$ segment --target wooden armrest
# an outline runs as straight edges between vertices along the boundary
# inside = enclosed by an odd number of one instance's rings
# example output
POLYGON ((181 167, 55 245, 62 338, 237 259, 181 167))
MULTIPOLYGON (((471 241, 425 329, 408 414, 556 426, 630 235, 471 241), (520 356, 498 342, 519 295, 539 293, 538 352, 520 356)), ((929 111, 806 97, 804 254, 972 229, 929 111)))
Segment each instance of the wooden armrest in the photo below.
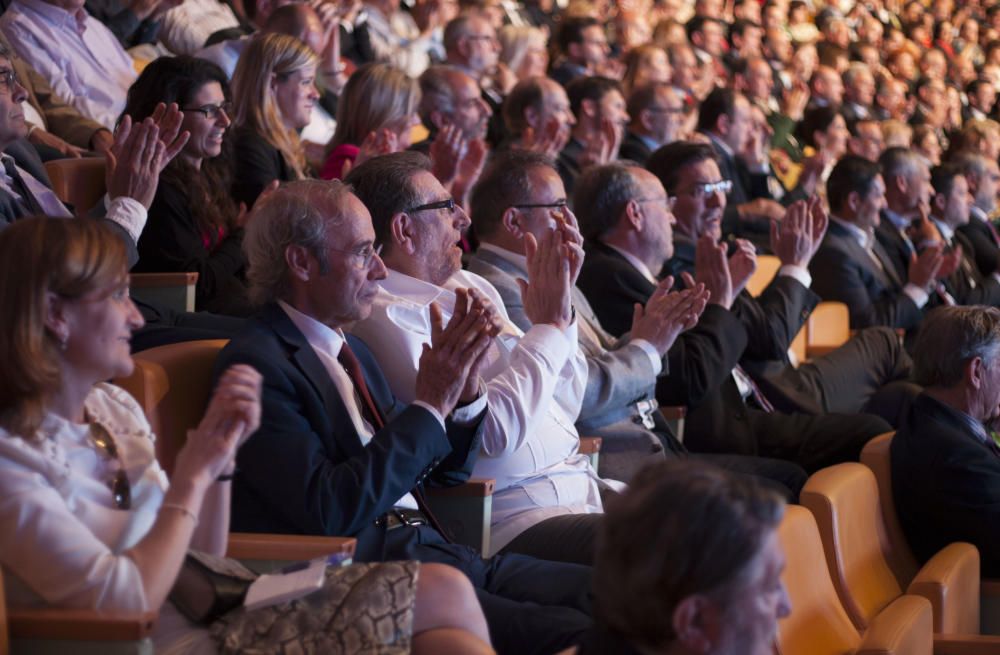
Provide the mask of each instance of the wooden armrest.
POLYGON ((1000 652, 1000 636, 988 635, 943 634, 934 636, 934 655, 988 655, 1000 652))
POLYGON ((600 452, 602 443, 602 438, 598 437, 587 437, 581 436, 580 439, 579 453, 582 454, 589 455, 600 452))
POLYGON ((902 655, 930 655, 932 651, 932 611, 930 603, 925 599, 914 596, 904 595, 897 598, 873 619, 864 635, 861 645, 856 651, 856 655, 883 655, 887 653, 896 653, 902 655))
POLYGON ((980 558, 977 548, 970 543, 954 542, 935 554, 919 571, 907 589, 907 593, 926 598, 932 605, 934 616, 934 632, 946 634, 974 634, 979 632, 980 610, 979 582, 980 576, 980 558))
POLYGON ((486 479, 470 479, 463 484, 450 487, 429 487, 425 488, 426 495, 436 497, 489 497, 494 494, 495 486, 495 479, 488 478, 486 479))
POLYGON ((989 579, 983 578, 980 582, 980 591, 982 596, 996 597, 1000 597, 1000 579, 989 579))
POLYGON ((251 533, 229 533, 227 556, 235 559, 254 560, 275 560, 302 561, 334 554, 353 556, 356 545, 356 539, 348 537, 338 537, 251 533))
POLYGON ((660 406, 659 409, 661 413, 666 420, 678 420, 686 418, 687 406, 660 406))
POLYGON ((137 288, 156 288, 171 287, 192 286, 196 285, 199 274, 196 272, 169 272, 167 273, 134 273, 130 275, 130 286, 137 288))
POLYGON ((100 612, 92 610, 45 608, 9 608, 8 619, 10 637, 16 639, 43 639, 97 641, 136 641, 146 638, 151 634, 157 619, 157 612, 131 613, 100 612))

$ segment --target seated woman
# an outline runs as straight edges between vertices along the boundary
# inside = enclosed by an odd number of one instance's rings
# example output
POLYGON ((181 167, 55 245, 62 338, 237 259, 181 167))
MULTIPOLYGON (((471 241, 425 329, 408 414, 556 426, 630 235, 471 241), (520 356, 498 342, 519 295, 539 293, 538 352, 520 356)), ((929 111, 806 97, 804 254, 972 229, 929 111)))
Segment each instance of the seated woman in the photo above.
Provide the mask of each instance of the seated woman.
POLYGON ((312 176, 298 132, 310 123, 312 112, 320 96, 315 84, 318 57, 309 46, 295 38, 284 34, 270 33, 254 37, 240 58, 233 76, 234 122, 232 155, 234 175, 232 193, 234 199, 251 207, 263 190, 275 180, 282 182, 301 179, 312 176))
POLYGON ((202 628, 182 617, 168 598, 190 546, 218 556, 225 552, 229 521, 229 501, 235 451, 260 423, 261 376, 250 367, 234 366, 221 377, 201 423, 192 431, 177 458, 170 485, 155 458, 154 438, 138 404, 124 391, 103 381, 132 372, 128 337, 143 321, 129 298, 124 243, 101 222, 40 217, 22 220, 0 233, 0 277, 19 280, 0 289, 0 356, 6 364, 0 380, 0 555, 9 605, 33 604, 123 612, 160 611, 153 638, 157 653, 258 652, 344 653, 391 653, 489 652, 487 627, 470 583, 458 571, 445 566, 407 562, 363 564, 327 569, 325 586, 300 599, 251 611, 236 608, 202 628))
MULTIPOLYGON (((507 25, 502 28, 499 33, 499 38, 501 50, 499 59, 513 74, 513 82, 546 75, 549 61, 545 32, 536 27, 507 25)), ((513 83, 509 88, 503 89, 504 94, 509 93, 513 83)))
POLYGON ((777 494, 754 481, 693 460, 674 460, 650 466, 639 473, 623 496, 608 502, 594 570, 595 630, 577 651, 578 655, 690 654, 719 655, 769 655, 772 651, 778 620, 790 613, 790 604, 781 576, 785 559, 776 531, 783 514, 784 502, 777 494))
POLYGON ((229 126, 227 81, 223 71, 213 64, 188 56, 160 58, 149 64, 129 90, 124 111, 136 123, 152 115, 159 103, 176 103, 184 113, 182 127, 190 136, 183 150, 163 171, 146 225, 138 241, 139 261, 133 270, 137 272, 195 272, 199 273, 195 297, 196 309, 231 315, 245 315, 250 311, 243 278, 245 261, 241 248, 243 216, 227 193, 231 177, 228 160, 221 156, 225 134, 229 126))
POLYGON ((632 48, 625 56, 624 61, 626 67, 622 85, 625 91, 626 99, 637 88, 652 83, 670 83, 672 75, 672 71, 666 51, 656 45, 649 43, 632 48))
POLYGON ((373 156, 404 150, 411 145, 411 129, 421 122, 417 113, 421 96, 418 82, 401 71, 387 64, 374 63, 362 66, 353 73, 345 86, 338 103, 337 128, 329 146, 327 158, 320 175, 324 179, 342 179, 352 167, 373 156))

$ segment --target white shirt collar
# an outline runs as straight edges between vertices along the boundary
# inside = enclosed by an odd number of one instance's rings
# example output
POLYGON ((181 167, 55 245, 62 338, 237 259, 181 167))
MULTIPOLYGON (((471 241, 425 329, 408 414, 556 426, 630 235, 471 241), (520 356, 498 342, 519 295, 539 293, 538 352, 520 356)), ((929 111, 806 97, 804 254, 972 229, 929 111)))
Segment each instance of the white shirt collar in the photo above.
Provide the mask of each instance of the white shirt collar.
POLYGON ((972 205, 970 209, 970 213, 974 216, 985 222, 989 220, 987 212, 975 205, 972 205))
POLYGON ((870 250, 872 245, 873 234, 862 229, 854 224, 831 215, 830 220, 844 228, 865 250, 870 250))
POLYGON ((703 133, 705 133, 715 145, 719 147, 730 158, 734 157, 734 151, 724 142, 716 135, 711 132, 707 131, 703 133))
POLYGON ((931 219, 932 220, 946 242, 950 244, 952 242, 954 235, 954 229, 936 217, 932 216, 931 219))
POLYGON ((885 216, 889 218, 890 222, 899 230, 903 230, 910 224, 910 220, 903 216, 887 208, 885 210, 885 216))
MULTIPOLYGON (((453 275, 443 288, 399 272, 390 268, 385 279, 381 280, 379 284, 385 291, 394 296, 404 297, 409 301, 426 307, 448 293, 447 286, 454 279, 453 275)), ((450 311, 452 307, 446 308, 450 311)))
POLYGON ((336 361, 345 340, 342 330, 334 329, 299 311, 280 299, 277 303, 286 313, 290 319, 303 334, 308 342, 313 348, 326 354, 336 361))
POLYGON ((642 261, 630 253, 612 244, 604 242, 605 245, 618 253, 623 257, 647 279, 654 284, 658 284, 659 282, 655 275, 654 275, 642 261))

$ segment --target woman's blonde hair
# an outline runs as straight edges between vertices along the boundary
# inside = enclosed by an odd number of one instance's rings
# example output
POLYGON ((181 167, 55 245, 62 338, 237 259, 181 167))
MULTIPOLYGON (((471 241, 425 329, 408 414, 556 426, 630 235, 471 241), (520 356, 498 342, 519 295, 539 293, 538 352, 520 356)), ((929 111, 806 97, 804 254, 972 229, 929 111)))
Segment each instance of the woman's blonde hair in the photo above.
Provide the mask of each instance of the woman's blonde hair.
POLYGON ((635 87, 635 80, 641 68, 653 61, 654 57, 658 54, 662 54, 664 59, 668 60, 666 51, 658 45, 651 43, 647 43, 638 46, 630 50, 625 56, 624 61, 626 68, 622 83, 627 96, 635 87))
POLYGON ((297 179, 306 177, 306 159, 304 149, 296 131, 285 126, 282 120, 281 113, 271 88, 272 76, 287 76, 311 65, 316 66, 319 58, 310 47, 298 39, 284 34, 268 33, 254 37, 240 58, 234 73, 231 86, 234 100, 234 111, 233 122, 238 127, 244 127, 258 134, 279 151, 292 169, 297 179))
POLYGON ((545 34, 539 28, 531 26, 523 26, 505 25, 499 32, 499 39, 501 47, 500 61, 506 64, 511 71, 518 71, 529 50, 533 45, 545 49, 547 45, 545 34))
POLYGON ((421 96, 418 82, 400 70, 384 63, 369 63, 358 68, 351 76, 345 86, 338 102, 336 131, 329 144, 329 151, 343 144, 360 146, 370 132, 386 127, 391 123, 404 119, 416 113, 421 96))
POLYGON ((4 363, 4 374, 0 376, 0 425, 13 434, 32 440, 43 420, 48 400, 62 384, 58 339, 45 328, 49 292, 63 299, 73 300, 124 281, 127 275, 127 258, 123 240, 98 220, 38 217, 21 220, 0 232, 0 276, 5 282, 0 288, 0 358, 4 363))

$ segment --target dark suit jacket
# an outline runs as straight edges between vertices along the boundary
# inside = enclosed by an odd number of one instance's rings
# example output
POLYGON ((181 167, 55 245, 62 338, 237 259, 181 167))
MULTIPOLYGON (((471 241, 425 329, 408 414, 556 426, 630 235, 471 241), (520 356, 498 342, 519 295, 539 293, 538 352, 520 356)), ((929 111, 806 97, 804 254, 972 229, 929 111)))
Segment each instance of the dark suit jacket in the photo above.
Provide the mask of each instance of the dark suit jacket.
POLYGON ((374 358, 360 340, 348 334, 347 341, 361 363, 368 389, 388 423, 363 447, 340 395, 311 345, 279 306, 270 305, 222 350, 215 367, 216 378, 234 363, 250 364, 264 376, 262 427, 240 448, 237 458, 237 473, 233 483, 232 528, 241 531, 353 536, 358 539, 357 560, 392 558, 393 553, 385 551, 386 530, 373 522, 416 486, 428 481, 454 485, 468 478, 480 445, 477 428, 450 425, 447 434, 429 411, 416 405, 402 406, 396 401, 374 358))
POLYGON ((810 271, 813 277, 813 288, 823 300, 844 302, 849 307, 851 327, 855 329, 876 325, 882 325, 907 329, 915 327, 922 317, 922 312, 908 295, 902 292, 904 281, 900 280, 886 252, 876 238, 873 249, 884 265, 880 268, 846 229, 831 221, 823 242, 810 264, 810 271))
POLYGON ((916 252, 912 243, 908 238, 903 236, 887 216, 883 214, 879 225, 875 231, 876 238, 889 258, 899 280, 907 280, 911 254, 916 252))
POLYGON ((1000 243, 996 242, 989 226, 977 214, 972 213, 968 224, 958 227, 958 232, 962 234, 968 241, 972 248, 975 261, 978 268, 982 275, 989 275, 998 270, 1000 263, 1000 243))
POLYGON ((721 226, 724 235, 739 233, 740 223, 736 206, 746 203, 751 199, 748 188, 749 182, 746 170, 735 157, 725 152, 715 141, 711 140, 711 144, 716 156, 722 179, 732 181, 732 189, 728 195, 721 226))
POLYGON ((628 131, 625 136, 621 145, 618 157, 623 160, 630 160, 635 162, 641 166, 645 166, 647 161, 653 152, 642 138, 631 131, 628 131))
POLYGON ((978 439, 956 410, 925 394, 917 398, 892 441, 891 454, 893 495, 902 526, 917 557, 923 562, 953 541, 971 542, 979 548, 983 576, 994 577, 1000 575, 1000 466, 1000 457, 978 439))
POLYGON ((557 157, 556 166, 558 172, 563 182, 568 199, 572 197, 575 181, 582 171, 578 161, 579 157, 583 150, 583 144, 579 142, 576 138, 571 138, 567 144, 557 157))
POLYGON ((958 303, 968 305, 987 305, 996 306, 1000 305, 1000 282, 991 274, 985 274, 981 273, 976 263, 974 255, 974 246, 965 235, 960 232, 955 232, 953 238, 953 244, 962 247, 962 259, 957 270, 944 281, 945 287, 958 303))

